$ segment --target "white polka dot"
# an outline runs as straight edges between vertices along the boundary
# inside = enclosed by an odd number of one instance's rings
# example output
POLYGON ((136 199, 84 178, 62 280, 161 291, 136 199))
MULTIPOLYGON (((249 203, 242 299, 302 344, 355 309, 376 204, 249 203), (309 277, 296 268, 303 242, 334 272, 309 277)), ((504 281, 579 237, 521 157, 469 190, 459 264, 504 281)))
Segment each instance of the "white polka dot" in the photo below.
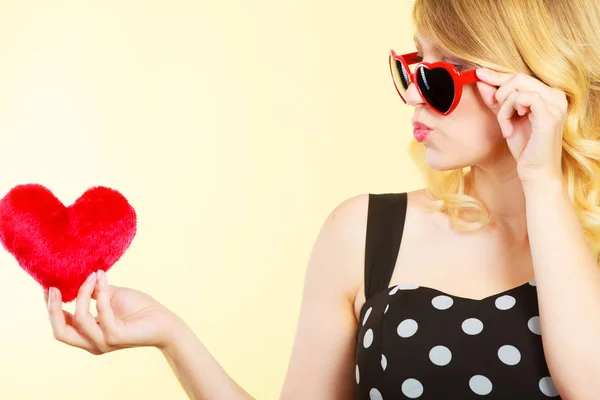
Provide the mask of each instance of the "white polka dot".
POLYGON ((485 395, 489 394, 492 390, 492 382, 486 377, 482 375, 474 375, 469 381, 469 386, 473 392, 479 395, 485 395))
POLYGON ((373 388, 372 388, 369 393, 370 400, 383 400, 383 398, 381 394, 377 389, 373 388))
POLYGON ((414 335, 418 329, 418 325, 416 321, 412 319, 407 319, 403 321, 398 325, 397 332, 400 337, 407 338, 414 335))
POLYGON ((414 284, 400 284, 396 286, 389 292, 389 295, 393 295, 397 293, 400 290, 413 290, 419 288, 419 286, 414 284))
POLYGON ((539 388, 542 393, 548 397, 554 397, 558 396, 558 393, 551 377, 548 376, 543 378, 539 381, 539 388))
POLYGON ((528 282, 530 286, 531 285, 532 286, 536 286, 536 280, 534 279, 528 282))
POLYGON ((466 333, 470 335, 475 335, 481 333, 483 329, 483 324, 479 319, 475 318, 470 318, 465 320, 462 324, 462 330, 466 333))
POLYGON ((359 385, 360 379, 359 367, 357 364, 356 366, 355 373, 357 385, 358 383, 359 385))
POLYGON ((369 329, 365 334, 364 338, 363 339, 363 344, 364 348, 366 348, 370 347, 373 342, 373 338, 374 338, 372 329, 369 329))
POLYGON ((541 329, 540 320, 539 316, 535 316, 531 318, 530 318, 528 322, 528 326, 529 330, 535 334, 540 335, 541 335, 541 329))
POLYGON ((386 357, 382 354, 381 364, 383 371, 384 369, 384 372, 387 367, 387 361, 386 357))
POLYGON ((434 307, 439 310, 445 310, 449 308, 453 305, 453 300, 451 297, 444 295, 440 295, 435 297, 434 297, 431 302, 434 307))
POLYGON ((402 284, 398 285, 399 289, 404 290, 413 290, 419 288, 419 286, 414 284, 402 284))
POLYGON ((432 362, 436 365, 440 366, 444 366, 448 364, 451 360, 452 356, 451 352, 446 346, 439 345, 432 348, 429 353, 429 357, 432 362))
POLYGON ((496 307, 501 310, 507 310, 511 308, 515 305, 516 301, 516 300, 513 296, 507 295, 503 295, 505 296, 498 297, 495 302, 496 307))
POLYGON ((384 311, 384 315, 386 313, 389 307, 389 304, 388 304, 385 309, 384 311))
POLYGON ((521 354, 517 348, 511 345, 505 345, 500 347, 498 351, 498 356, 501 361, 505 364, 513 366, 519 363, 521 359, 521 354))
POLYGON ((412 399, 417 398, 421 396, 423 392, 423 386, 418 380, 411 378, 404 380, 401 387, 402 392, 405 396, 412 399))
POLYGON ((372 307, 370 307, 365 314, 362 325, 364 326, 369 316, 372 311, 372 307))

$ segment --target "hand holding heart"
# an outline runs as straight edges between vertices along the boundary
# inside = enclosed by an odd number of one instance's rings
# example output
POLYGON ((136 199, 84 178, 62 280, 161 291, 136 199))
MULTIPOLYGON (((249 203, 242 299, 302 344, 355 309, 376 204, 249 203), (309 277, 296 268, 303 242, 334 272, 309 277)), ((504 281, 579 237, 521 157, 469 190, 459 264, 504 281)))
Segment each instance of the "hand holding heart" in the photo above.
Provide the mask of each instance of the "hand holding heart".
POLYGON ((511 152, 517 162, 517 172, 525 188, 550 180, 562 180, 561 164, 563 131, 566 122, 568 103, 565 91, 548 86, 539 80, 525 74, 509 74, 478 68, 477 75, 482 82, 477 82, 478 89, 485 103, 496 115, 504 137, 511 152))
POLYGON ((20 266, 34 278, 43 288, 53 334, 56 339, 69 345, 81 348, 93 354, 101 354, 121 348, 147 346, 166 347, 170 342, 174 326, 179 326, 179 318, 147 294, 133 289, 108 285, 105 271, 109 270, 128 248, 136 232, 136 214, 125 198, 115 190, 103 187, 96 187, 88 190, 70 206, 66 207, 47 189, 40 185, 31 184, 14 187, 0 201, 0 239, 3 245, 17 260, 20 266), (74 315, 62 309, 62 303, 76 299, 74 315), (97 318, 89 312, 91 298, 96 299, 97 318))
POLYGON ((62 301, 60 291, 52 290, 53 294, 44 291, 53 335, 58 341, 83 349, 94 355, 98 355, 120 349, 134 347, 151 346, 163 349, 173 342, 174 327, 182 325, 180 318, 147 294, 133 289, 109 285, 104 272, 92 274, 79 288, 74 315, 62 309, 62 301), (93 316, 89 310, 91 298, 96 299, 97 317, 93 316))

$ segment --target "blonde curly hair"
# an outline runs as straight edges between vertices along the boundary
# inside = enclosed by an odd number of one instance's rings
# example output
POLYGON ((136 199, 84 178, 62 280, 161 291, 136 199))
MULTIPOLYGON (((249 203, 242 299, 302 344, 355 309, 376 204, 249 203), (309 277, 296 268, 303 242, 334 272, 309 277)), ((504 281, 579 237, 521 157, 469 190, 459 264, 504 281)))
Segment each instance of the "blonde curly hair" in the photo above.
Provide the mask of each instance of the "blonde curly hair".
MULTIPOLYGON (((562 171, 564 182, 574 206, 590 249, 600 263, 600 49, 600 3, 594 0, 415 0, 412 15, 413 23, 419 34, 435 42, 439 48, 450 54, 479 66, 507 73, 524 73, 565 92, 569 103, 567 120, 563 134, 562 171)), ((491 221, 490 214, 481 201, 469 195, 470 167, 446 171, 435 170, 426 163, 424 147, 413 139, 409 146, 410 157, 424 176, 428 194, 433 198, 432 209, 449 214, 452 226, 459 231, 473 231, 485 226, 491 221)))

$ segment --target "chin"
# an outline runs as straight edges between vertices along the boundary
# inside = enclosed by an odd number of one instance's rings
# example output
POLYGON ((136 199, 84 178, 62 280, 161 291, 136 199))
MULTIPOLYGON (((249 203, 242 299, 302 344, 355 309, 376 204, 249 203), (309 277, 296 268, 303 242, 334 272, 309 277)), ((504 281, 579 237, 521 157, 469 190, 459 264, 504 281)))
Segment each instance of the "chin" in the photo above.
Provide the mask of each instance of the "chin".
POLYGON ((465 164, 456 160, 452 160, 444 159, 443 157, 439 157, 439 152, 433 155, 428 151, 426 151, 426 161, 429 166, 433 169, 440 171, 447 171, 465 168, 471 164, 465 164))
POLYGON ((427 164, 432 168, 439 171, 446 171, 454 169, 454 160, 448 159, 445 157, 443 157, 447 155, 436 151, 435 151, 430 148, 425 148, 425 159, 427 164))
POLYGON ((448 171, 453 170, 458 168, 452 167, 443 166, 439 167, 434 165, 430 165, 432 168, 438 171, 448 171))

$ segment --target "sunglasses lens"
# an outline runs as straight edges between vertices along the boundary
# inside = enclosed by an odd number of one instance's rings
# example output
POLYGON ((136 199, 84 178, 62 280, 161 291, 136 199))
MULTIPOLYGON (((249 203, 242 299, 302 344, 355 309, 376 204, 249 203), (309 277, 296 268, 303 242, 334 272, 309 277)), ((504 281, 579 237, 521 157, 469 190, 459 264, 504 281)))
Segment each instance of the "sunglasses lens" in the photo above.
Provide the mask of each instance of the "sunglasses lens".
POLYGON ((406 91, 409 85, 409 72, 405 68, 402 62, 397 60, 390 56, 390 67, 393 79, 396 87, 400 94, 404 97, 406 91))
POLYGON ((449 72, 443 68, 437 68, 429 69, 423 66, 419 66, 417 73, 417 83, 426 101, 434 108, 443 113, 447 112, 451 108, 455 95, 455 88, 453 79, 449 72))

